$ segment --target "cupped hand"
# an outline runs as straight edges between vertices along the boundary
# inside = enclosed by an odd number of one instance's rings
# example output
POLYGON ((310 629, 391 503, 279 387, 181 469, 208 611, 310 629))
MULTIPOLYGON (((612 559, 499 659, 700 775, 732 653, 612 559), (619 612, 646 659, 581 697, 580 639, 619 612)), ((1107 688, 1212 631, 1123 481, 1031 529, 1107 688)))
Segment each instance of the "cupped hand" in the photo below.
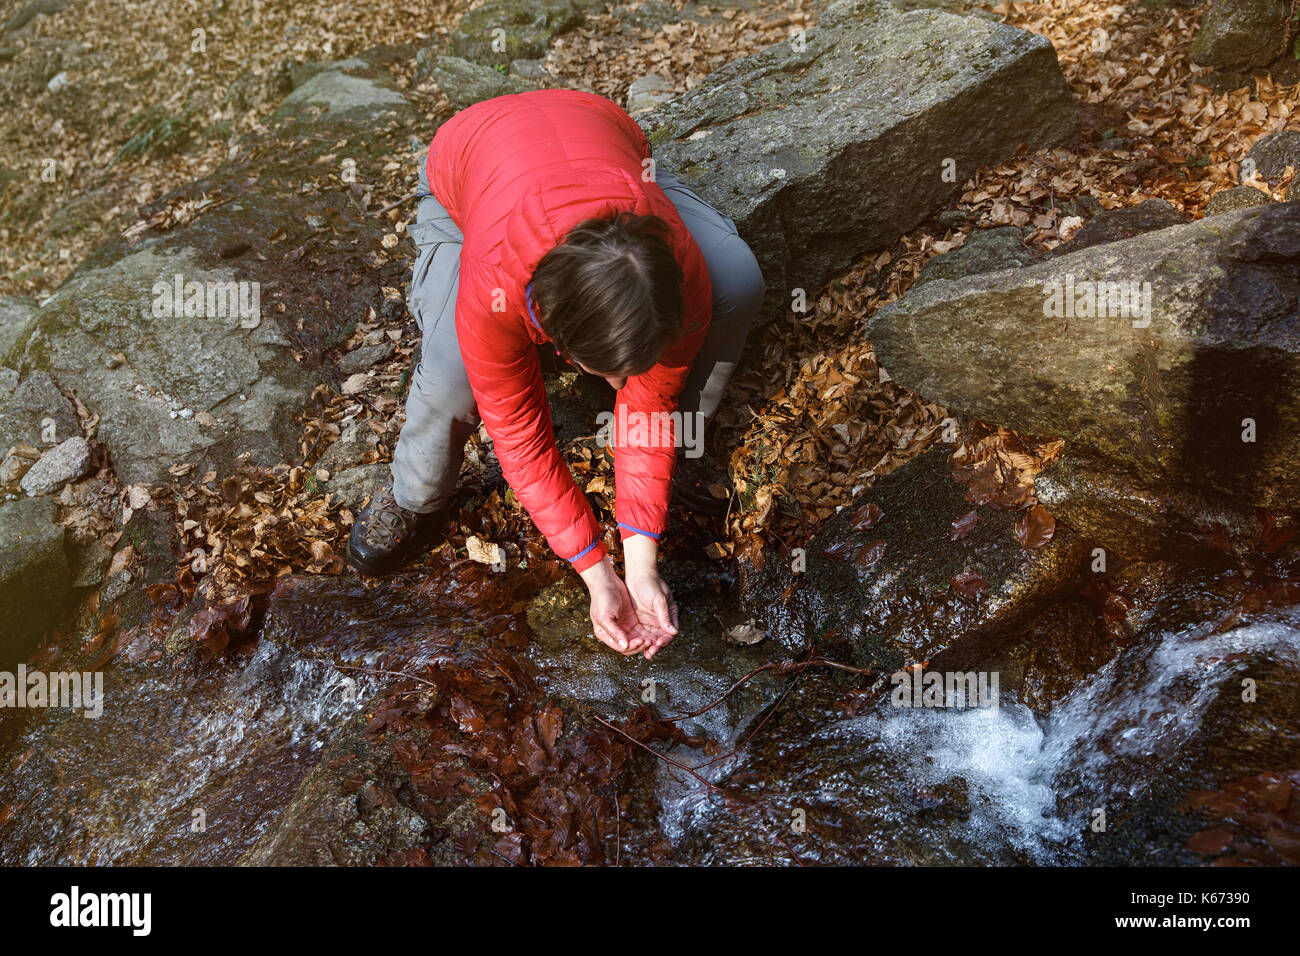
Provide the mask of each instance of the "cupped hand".
POLYGON ((651 640, 651 644, 642 651, 648 661, 678 634, 678 609, 670 589, 656 571, 648 569, 635 571, 629 569, 626 580, 627 588, 638 621, 651 640))
POLYGON ((590 597, 590 616, 596 637, 608 646, 625 655, 646 652, 655 646, 655 638, 641 622, 636 607, 627 587, 605 561, 605 571, 590 575, 584 573, 583 577, 588 586, 590 597))

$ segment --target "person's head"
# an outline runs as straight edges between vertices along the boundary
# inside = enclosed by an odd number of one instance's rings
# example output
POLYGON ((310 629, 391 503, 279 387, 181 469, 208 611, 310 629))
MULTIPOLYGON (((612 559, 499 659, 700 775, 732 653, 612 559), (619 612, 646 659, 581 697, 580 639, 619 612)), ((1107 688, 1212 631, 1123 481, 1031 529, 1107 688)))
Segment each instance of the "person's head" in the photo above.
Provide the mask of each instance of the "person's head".
POLYGON ((590 218, 571 229, 563 241, 543 257, 532 278, 532 298, 539 312, 538 321, 559 352, 588 372, 607 378, 617 389, 626 378, 642 373, 655 365, 665 347, 680 337, 683 318, 682 273, 669 245, 670 228, 660 217, 622 212, 610 218, 590 218))

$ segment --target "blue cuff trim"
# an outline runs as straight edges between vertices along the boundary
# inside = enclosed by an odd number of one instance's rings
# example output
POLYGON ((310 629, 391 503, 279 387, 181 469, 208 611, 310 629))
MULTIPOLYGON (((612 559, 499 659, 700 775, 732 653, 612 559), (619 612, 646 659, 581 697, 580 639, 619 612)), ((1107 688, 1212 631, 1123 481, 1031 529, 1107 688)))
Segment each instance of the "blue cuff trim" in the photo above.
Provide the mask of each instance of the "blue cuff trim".
POLYGON ((618 527, 627 529, 635 533, 647 536, 659 541, 662 535, 644 530, 622 522, 617 522, 618 527))
POLYGON ((572 558, 566 559, 571 563, 578 560, 598 546, 600 542, 598 538, 572 558))
POLYGON ((532 281, 530 280, 525 289, 527 310, 530 318, 536 328, 544 334, 545 333, 535 315, 533 310, 531 293, 532 281))

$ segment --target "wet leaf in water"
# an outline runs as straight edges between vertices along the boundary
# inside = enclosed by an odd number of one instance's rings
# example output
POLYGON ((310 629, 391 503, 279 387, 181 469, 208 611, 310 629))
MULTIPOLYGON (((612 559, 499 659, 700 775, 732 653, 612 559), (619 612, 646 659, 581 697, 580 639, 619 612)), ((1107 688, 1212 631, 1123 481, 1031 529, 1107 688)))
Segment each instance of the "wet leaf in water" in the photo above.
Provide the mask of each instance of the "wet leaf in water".
POLYGON ((983 575, 978 572, 968 569, 961 572, 950 580, 950 585, 961 597, 974 598, 987 591, 987 583, 983 575))
POLYGON ((865 531, 875 527, 883 516, 883 511, 879 505, 872 501, 853 511, 850 521, 850 527, 855 531, 865 531))
POLYGON ((1226 552, 1233 552, 1233 546, 1226 526, 1219 522, 1214 522, 1198 536, 1200 542, 1213 549, 1226 552))
POLYGON ((969 535, 977 523, 979 515, 977 509, 973 509, 951 523, 950 541, 958 541, 969 535))
POLYGON ((1300 529, 1293 516, 1287 524, 1278 525, 1276 512, 1269 509, 1259 508, 1256 513, 1261 526, 1260 537, 1256 547, 1259 552, 1265 554, 1271 554, 1279 550, 1291 541, 1300 529))
POLYGON ((766 638, 767 634, 756 626, 755 620, 751 619, 744 623, 728 629, 723 635, 725 639, 734 644, 743 646, 757 644, 766 638))
POLYGON ((1043 505, 1034 505, 1020 514, 1017 518, 1015 526, 1016 537, 1022 547, 1028 550, 1034 550, 1046 544, 1052 539, 1055 529, 1055 519, 1043 505))
POLYGON ((190 639, 204 643, 212 653, 218 653, 226 648, 232 637, 242 634, 249 626, 251 619, 250 597, 245 595, 237 599, 203 607, 192 617, 189 626, 190 639))
POLYGON ((864 545, 857 551, 854 557, 854 566, 860 570, 867 570, 874 566, 884 555, 886 548, 886 540, 875 540, 864 545))
POLYGON ((1187 842, 1187 848, 1199 854, 1216 855, 1226 850, 1233 842, 1235 836, 1232 832, 1224 830, 1202 830, 1190 837, 1187 842))

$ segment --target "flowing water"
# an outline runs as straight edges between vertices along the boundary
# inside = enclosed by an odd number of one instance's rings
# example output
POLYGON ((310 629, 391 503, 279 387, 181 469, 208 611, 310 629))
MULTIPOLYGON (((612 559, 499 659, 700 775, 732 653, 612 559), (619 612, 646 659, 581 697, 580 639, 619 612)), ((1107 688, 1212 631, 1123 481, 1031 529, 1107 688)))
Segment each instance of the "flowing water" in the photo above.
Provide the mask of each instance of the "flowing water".
MULTIPOLYGON (((1112 820, 1173 779, 1181 796, 1202 778, 1186 770, 1206 755, 1219 777, 1236 772, 1242 722, 1234 707, 1255 707, 1283 750, 1258 756, 1275 762, 1298 756, 1292 713, 1262 694, 1259 704, 1238 704, 1243 678, 1281 674, 1284 688, 1300 673, 1300 610, 1148 630, 1109 663, 1079 681, 1049 712, 1034 714, 1005 683, 995 707, 954 710, 892 707, 887 692, 854 716, 841 706, 846 680, 822 672, 756 682, 684 726, 719 743, 709 755, 678 744, 671 758, 696 767, 699 778, 641 755, 644 799, 621 822, 621 862, 644 862, 653 836, 667 837, 678 863, 828 862, 910 864, 1074 864, 1098 861, 1089 829, 1096 808, 1106 808, 1112 820)), ((194 673, 165 662, 120 664, 107 670, 107 708, 98 721, 54 710, 35 722, 13 747, 0 799, 11 820, 0 833, 2 863, 235 863, 268 832, 341 727, 366 715, 392 673, 429 665, 500 670, 505 657, 470 615, 431 614, 428 596, 394 588, 367 589, 351 579, 292 580, 277 593, 251 655, 194 673)), ((709 581, 706 592, 687 602, 679 650, 654 663, 618 660, 580 639, 584 604, 563 588, 549 616, 530 615, 529 674, 512 681, 581 714, 586 707, 617 717, 640 703, 648 674, 661 684, 660 711, 683 714, 709 703, 756 663, 789 655, 773 639, 753 649, 721 644, 719 610, 737 598, 709 581)), ((1148 862, 1147 845, 1117 850, 1119 862, 1148 862)), ((1241 770, 1280 769, 1242 758, 1241 770)), ((1175 816, 1166 806, 1156 828, 1175 816)))
MULTIPOLYGON (((809 726, 799 720, 776 726, 762 744, 705 773, 714 782, 739 781, 776 822, 792 822, 802 810, 805 858, 828 862, 1077 864, 1090 860, 1086 839, 1095 808, 1130 807, 1152 787, 1192 761, 1203 742, 1205 718, 1213 705, 1235 707, 1244 676, 1282 667, 1291 678, 1300 673, 1300 611, 1223 630, 1210 624, 1150 635, 1076 686, 1047 716, 1039 716, 1004 691, 997 707, 956 709, 893 707, 886 696, 871 713, 809 726)), ((672 838, 707 863, 765 863, 774 847, 701 783, 669 768, 660 773, 664 820, 672 838)), ((818 710, 816 691, 790 705, 818 710)), ((1210 729, 1210 735, 1238 734, 1233 715, 1228 726, 1210 729)))

